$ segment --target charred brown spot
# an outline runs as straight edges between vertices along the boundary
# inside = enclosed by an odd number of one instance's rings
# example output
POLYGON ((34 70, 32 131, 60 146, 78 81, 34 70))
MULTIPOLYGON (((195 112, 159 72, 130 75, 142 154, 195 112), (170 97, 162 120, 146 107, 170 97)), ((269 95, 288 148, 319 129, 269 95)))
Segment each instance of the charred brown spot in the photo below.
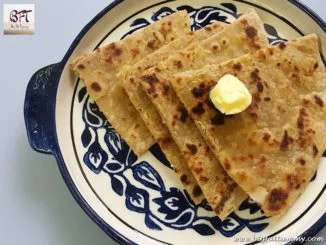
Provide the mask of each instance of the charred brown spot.
POLYGON ((212 31, 212 28, 209 26, 207 26, 203 28, 207 31, 212 31))
POLYGON ((272 100, 271 99, 270 97, 264 97, 264 101, 268 102, 272 100))
POLYGON ((252 71, 250 75, 253 82, 255 82, 255 83, 261 80, 260 76, 259 75, 259 70, 258 69, 254 69, 256 70, 252 71))
POLYGON ((301 108, 299 113, 303 115, 304 116, 308 116, 308 115, 305 109, 303 108, 301 108))
POLYGON ((113 56, 120 56, 122 53, 122 49, 116 47, 116 45, 113 45, 112 48, 113 53, 112 51, 113 56))
POLYGON ((188 114, 186 109, 184 108, 179 108, 180 116, 180 118, 179 118, 181 122, 184 122, 182 123, 186 122, 187 118, 188 118, 188 114))
POLYGON ((265 163, 267 160, 268 159, 264 156, 261 156, 260 161, 260 163, 265 163))
POLYGON ((285 130, 283 136, 282 140, 280 144, 280 150, 284 151, 288 150, 289 146, 289 144, 293 142, 293 138, 289 136, 287 130, 285 130))
POLYGON ((211 119, 211 123, 215 125, 223 125, 225 122, 225 117, 222 113, 218 113, 213 117, 211 119))
POLYGON ((205 150, 207 154, 210 150, 210 149, 207 145, 205 150))
POLYGON ((199 167, 195 168, 194 167, 193 171, 198 174, 201 174, 203 172, 203 168, 199 167))
POLYGON ((286 176, 287 185, 289 189, 294 189, 292 188, 296 189, 300 188, 300 181, 299 177, 295 175, 290 175, 290 174, 286 176))
POLYGON ((297 127, 300 129, 304 129, 304 118, 302 114, 300 113, 297 119, 297 127))
POLYGON ((186 183, 188 178, 186 174, 182 174, 184 175, 181 175, 180 179, 182 183, 186 183))
POLYGON ((202 97, 205 93, 205 89, 201 87, 196 87, 191 90, 193 95, 194 95, 194 97, 198 98, 202 97))
POLYGON ((282 50, 286 48, 286 44, 283 42, 278 45, 278 47, 282 50))
POLYGON ((221 192, 223 193, 219 193, 221 194, 221 198, 218 203, 215 207, 214 210, 216 213, 220 213, 223 209, 223 206, 224 208, 226 202, 229 198, 230 194, 229 192, 221 192))
POLYGON ((268 50, 270 55, 273 55, 274 53, 272 48, 269 48, 268 50))
POLYGON ((266 56, 264 52, 262 51, 259 52, 259 57, 261 60, 265 60, 266 58, 266 56))
POLYGON ((136 80, 132 77, 130 77, 129 80, 130 83, 134 83, 135 81, 136 80))
POLYGON ((81 70, 85 69, 85 68, 84 64, 80 64, 76 67, 81 70))
POLYGON ((219 50, 219 45, 215 44, 212 46, 213 51, 214 50, 215 51, 219 50))
POLYGON ((192 108, 192 112, 196 114, 203 114, 205 112, 204 107, 202 102, 199 102, 196 106, 192 108))
POLYGON ((303 130, 299 130, 299 136, 296 140, 296 141, 300 147, 304 149, 311 143, 312 139, 310 135, 303 130))
POLYGON ((241 23, 245 26, 249 25, 248 24, 248 21, 246 19, 242 19, 244 20, 241 20, 241 23))
POLYGON ((301 166, 304 166, 306 162, 305 159, 301 158, 300 159, 299 157, 298 162, 301 166))
POLYGON ((238 63, 233 64, 233 69, 237 71, 241 71, 242 67, 242 64, 240 62, 236 62, 238 63))
POLYGON ((224 167, 227 171, 228 170, 231 168, 231 165, 229 161, 227 159, 224 163, 224 167))
POLYGON ((313 143, 312 149, 313 157, 315 158, 317 155, 319 151, 318 150, 317 146, 314 144, 313 143))
POLYGON ((186 144, 186 146, 189 150, 192 155, 195 155, 197 153, 197 149, 196 145, 192 144, 186 144))
POLYGON ((165 138, 160 138, 158 141, 160 146, 162 149, 166 149, 173 141, 171 137, 163 137, 165 138))
POLYGON ((167 95, 169 91, 170 87, 168 84, 163 84, 163 95, 167 95))
POLYGON ((222 41, 223 46, 224 45, 228 44, 227 43, 227 42, 224 38, 222 41))
POLYGON ((163 35, 166 35, 171 32, 172 29, 172 25, 168 23, 165 23, 165 22, 161 24, 160 31, 163 35))
POLYGON ((278 105, 277 108, 277 110, 281 113, 285 113, 286 111, 282 106, 278 105))
POLYGON ((131 49, 131 52, 134 59, 139 53, 139 49, 137 48, 133 49, 131 49))
POLYGON ((273 211, 277 211, 283 208, 286 204, 288 197, 288 193, 284 190, 281 188, 274 188, 270 193, 268 199, 268 208, 273 211))
POLYGON ((155 40, 152 40, 148 41, 147 46, 149 48, 153 50, 158 48, 158 41, 154 39, 155 40))
POLYGON ((197 185, 193 188, 193 196, 196 197, 200 196, 202 193, 202 192, 201 188, 197 185))
POLYGON ((105 59, 105 62, 111 64, 113 63, 112 58, 113 57, 109 57, 105 59))
POLYGON ((254 159, 254 155, 251 153, 249 153, 248 155, 248 159, 249 157, 252 161, 254 159))
POLYGON ((254 112, 250 112, 248 113, 251 118, 253 121, 257 121, 258 117, 258 114, 254 112))
POLYGON ((263 138, 264 141, 267 142, 268 142, 271 137, 271 135, 267 133, 264 133, 263 138))
POLYGON ((97 82, 93 82, 91 85, 91 89, 96 92, 100 92, 101 91, 101 87, 97 82))
POLYGON ((252 26, 248 26, 245 30, 247 36, 251 39, 255 38, 257 35, 257 30, 252 26))
POLYGON ((178 69, 182 69, 183 67, 183 65, 181 61, 180 60, 176 60, 175 62, 174 60, 174 64, 178 69))
POLYGON ((246 180, 247 178, 247 176, 245 172, 240 172, 238 175, 239 180, 242 182, 246 180))
POLYGON ((140 127, 141 126, 137 123, 136 125, 135 123, 135 129, 136 129, 140 127))
POLYGON ((302 102, 305 107, 307 105, 311 102, 309 100, 305 99, 304 98, 302 102))
POLYGON ((259 81, 258 81, 256 85, 257 87, 258 92, 263 92, 264 88, 263 83, 259 81))
POLYGON ((200 178, 199 178, 201 183, 206 183, 209 179, 208 178, 204 176, 200 176, 200 178))
POLYGON ((317 69, 318 67, 318 63, 315 63, 314 65, 314 69, 317 69))
POLYGON ((279 68, 281 65, 281 63, 279 62, 276 64, 279 68))
POLYGON ((141 78, 150 85, 150 88, 146 91, 150 94, 153 94, 155 91, 155 84, 159 82, 159 81, 156 75, 154 74, 150 75, 146 75, 141 78))
POLYGON ((325 106, 324 105, 323 101, 319 96, 315 95, 314 96, 315 103, 321 107, 325 106))

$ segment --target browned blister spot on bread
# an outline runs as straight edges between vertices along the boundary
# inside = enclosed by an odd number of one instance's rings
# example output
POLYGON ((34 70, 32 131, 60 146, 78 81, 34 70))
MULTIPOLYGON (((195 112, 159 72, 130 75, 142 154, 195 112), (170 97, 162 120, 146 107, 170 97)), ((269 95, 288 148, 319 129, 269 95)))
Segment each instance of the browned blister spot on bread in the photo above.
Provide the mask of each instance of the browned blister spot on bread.
POLYGON ((205 112, 204 106, 202 102, 199 102, 196 106, 192 108, 192 112, 195 114, 201 115, 202 114, 205 112))
POLYGON ((164 22, 162 23, 160 28, 160 32, 165 36, 170 33, 171 33, 172 29, 172 25, 171 21, 167 22, 164 22))
POLYGON ((193 196, 196 197, 200 196, 202 193, 202 192, 201 188, 197 185, 193 188, 193 196))
POLYGON ((192 144, 186 144, 187 147, 191 154, 194 155, 197 153, 197 149, 196 145, 192 144))
POLYGON ((241 71, 242 67, 242 64, 240 62, 236 62, 238 63, 233 64, 232 68, 236 71, 241 71))
POLYGON ((315 103, 321 107, 325 106, 324 105, 323 101, 319 96, 315 95, 314 96, 315 103))
POLYGON ((85 69, 85 65, 83 64, 78 64, 77 66, 77 70, 78 69, 82 70, 85 69))
POLYGON ((123 51, 122 50, 121 48, 117 47, 118 46, 114 43, 112 43, 106 47, 107 50, 109 55, 114 57, 119 56, 121 55, 123 51))
POLYGON ((248 26, 245 30, 246 34, 250 39, 254 39, 257 35, 257 31, 255 27, 251 26, 248 26))
POLYGON ((314 144, 313 143, 312 150, 314 159, 317 155, 319 151, 318 150, 317 146, 314 144))
POLYGON ((278 211, 284 208, 287 204, 288 196, 288 192, 285 190, 281 188, 276 188, 272 189, 267 198, 268 204, 267 206, 269 210, 274 211, 278 211))
POLYGON ((156 75, 154 74, 150 74, 152 75, 146 75, 142 77, 143 80, 147 82, 147 84, 151 87, 146 91, 150 94, 154 93, 156 90, 155 83, 156 85, 159 81, 156 75))
POLYGON ((100 92, 101 91, 101 87, 99 83, 95 82, 94 81, 91 85, 91 89, 96 92, 100 92))
POLYGON ((188 117, 188 113, 187 110, 183 107, 179 108, 178 108, 180 115, 179 120, 184 123, 184 121, 185 123, 188 117))
POLYGON ((301 184, 300 178, 296 175, 294 175, 288 174, 286 178, 287 184, 287 186, 289 190, 294 189, 298 189, 300 188, 301 184))
POLYGON ((195 98, 199 98, 203 96, 205 93, 205 89, 201 87, 196 87, 192 89, 192 94, 193 94, 195 98))

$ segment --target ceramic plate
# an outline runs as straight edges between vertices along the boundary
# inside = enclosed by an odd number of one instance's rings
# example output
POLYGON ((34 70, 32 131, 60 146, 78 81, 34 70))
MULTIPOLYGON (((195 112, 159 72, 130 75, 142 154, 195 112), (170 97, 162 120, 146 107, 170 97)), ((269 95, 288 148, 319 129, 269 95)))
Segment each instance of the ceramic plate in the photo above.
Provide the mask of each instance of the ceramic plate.
POLYGON ((26 94, 25 107, 25 119, 29 140, 33 149, 45 153, 53 154, 56 158, 63 177, 73 196, 89 216, 106 232, 116 240, 124 244, 201 244, 254 244, 274 238, 277 244, 298 243, 304 238, 315 234, 326 224, 326 159, 323 158, 317 172, 307 189, 284 216, 278 219, 266 217, 257 205, 250 199, 243 202, 239 209, 223 221, 216 217, 206 202, 196 205, 191 200, 157 146, 153 146, 150 151, 140 157, 136 156, 106 120, 96 105, 89 97, 83 84, 69 69, 69 64, 75 57, 91 51, 98 47, 120 39, 178 10, 187 10, 191 18, 193 31, 215 21, 232 22, 249 8, 254 8, 264 21, 269 40, 272 45, 313 32, 317 33, 321 42, 322 55, 326 57, 326 25, 316 14, 298 2, 282 0, 274 1, 263 0, 257 1, 204 0, 198 1, 183 0, 165 1, 154 0, 150 1, 120 0, 112 3, 87 24, 72 44, 61 62, 43 68, 35 73, 29 83, 26 94))

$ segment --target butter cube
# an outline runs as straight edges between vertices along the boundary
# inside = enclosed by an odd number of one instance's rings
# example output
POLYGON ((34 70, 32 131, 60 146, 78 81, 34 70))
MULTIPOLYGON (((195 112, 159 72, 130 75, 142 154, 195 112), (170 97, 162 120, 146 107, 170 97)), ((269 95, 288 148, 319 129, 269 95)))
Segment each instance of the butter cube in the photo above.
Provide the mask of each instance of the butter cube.
POLYGON ((211 90, 209 95, 212 102, 216 108, 224 114, 228 115, 240 113, 249 107, 252 102, 252 97, 245 84, 241 82, 238 78, 232 75, 226 73, 211 90))

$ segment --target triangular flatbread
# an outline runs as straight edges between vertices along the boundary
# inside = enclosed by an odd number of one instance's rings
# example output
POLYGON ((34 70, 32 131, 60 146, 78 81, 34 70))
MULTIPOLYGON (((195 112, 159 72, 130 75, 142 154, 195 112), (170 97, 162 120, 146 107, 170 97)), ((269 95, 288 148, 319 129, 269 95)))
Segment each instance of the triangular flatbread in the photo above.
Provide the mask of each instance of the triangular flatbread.
POLYGON ((142 79, 142 84, 147 94, 157 109, 170 132, 174 140, 184 155, 188 165, 192 171, 208 202, 222 220, 231 212, 235 210, 247 196, 226 173, 207 145, 192 119, 187 115, 186 110, 178 99, 167 79, 172 75, 178 72, 194 69, 202 67, 206 64, 217 63, 242 55, 268 45, 262 22, 258 16, 254 11, 250 11, 231 24, 227 26, 219 33, 203 41, 192 45, 186 49, 175 53, 167 60, 144 72, 142 79))
POLYGON ((177 38, 190 32, 190 20, 186 11, 180 11, 146 27, 136 32, 124 39, 99 48, 89 54, 77 58, 70 66, 84 82, 91 97, 96 103, 104 114, 110 123, 129 145, 138 156, 145 152, 153 145, 155 141, 146 127, 139 114, 130 101, 123 88, 122 83, 123 78, 119 75, 124 68, 134 64, 139 60, 177 38))
POLYGON ((170 81, 182 102, 204 136, 208 140, 215 155, 219 159, 227 173, 255 200, 260 204, 267 215, 274 216, 284 214, 306 188, 315 172, 320 161, 326 145, 325 123, 326 119, 326 79, 325 68, 321 60, 318 45, 318 37, 313 34, 308 36, 260 50, 256 52, 227 62, 220 65, 211 65, 199 70, 182 73, 173 77, 170 81), (222 114, 210 104, 208 99, 210 88, 216 84, 224 74, 232 74, 238 77, 248 88, 253 97, 253 101, 250 107, 245 111, 233 116, 226 116, 222 114))
POLYGON ((140 77, 145 70, 156 65, 160 61, 164 61, 177 51, 181 50, 194 43, 205 39, 212 35, 221 31, 226 24, 220 22, 216 22, 201 29, 190 33, 179 38, 168 44, 151 54, 145 57, 133 66, 127 74, 124 83, 125 90, 128 95, 130 100, 140 114, 150 132, 159 145, 162 151, 171 164, 185 188, 195 203, 201 202, 204 198, 202 193, 180 150, 174 141, 165 125, 163 123, 159 114, 140 84, 140 77))

